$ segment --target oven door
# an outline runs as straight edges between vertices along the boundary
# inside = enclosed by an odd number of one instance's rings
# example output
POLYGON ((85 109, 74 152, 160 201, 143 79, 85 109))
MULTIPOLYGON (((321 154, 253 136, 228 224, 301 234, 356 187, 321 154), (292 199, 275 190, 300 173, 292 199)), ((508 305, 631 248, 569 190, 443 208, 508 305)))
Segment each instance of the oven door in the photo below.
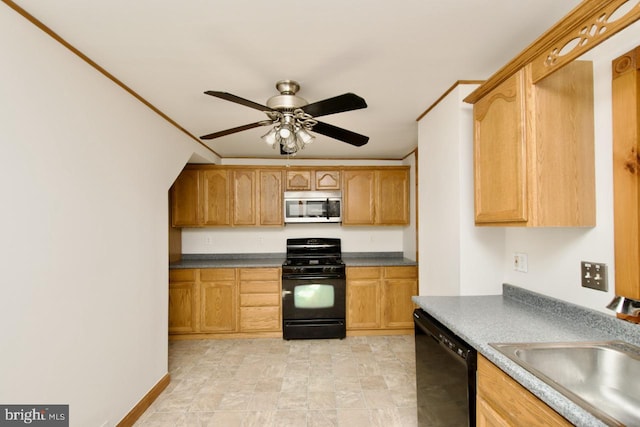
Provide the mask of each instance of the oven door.
POLYGON ((284 276, 282 282, 282 308, 283 320, 309 320, 332 319, 345 319, 346 285, 345 278, 320 276, 284 276))

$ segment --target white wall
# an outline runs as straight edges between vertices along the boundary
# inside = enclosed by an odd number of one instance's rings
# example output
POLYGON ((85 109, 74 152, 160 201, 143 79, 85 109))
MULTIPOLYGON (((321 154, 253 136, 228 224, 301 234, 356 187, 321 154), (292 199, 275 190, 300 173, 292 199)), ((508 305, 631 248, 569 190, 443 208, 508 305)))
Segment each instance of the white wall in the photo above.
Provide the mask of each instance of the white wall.
POLYGON ((495 228, 478 228, 474 226, 473 211, 473 128, 472 107, 461 100, 478 85, 459 85, 419 121, 419 241, 420 295, 459 295, 500 293, 504 237, 504 230, 495 228))
POLYGON ((612 157, 611 100, 611 60, 629 51, 640 44, 640 21, 600 45, 583 57, 594 61, 594 80, 596 180, 596 227, 581 229, 519 229, 515 228, 506 230, 506 246, 504 264, 504 281, 515 285, 558 298, 610 313, 604 306, 612 299, 615 284, 614 275, 612 157), (603 292, 580 287, 580 260, 606 263, 608 266, 609 292, 603 292), (515 272, 511 267, 511 259, 513 252, 522 252, 528 255, 528 273, 515 272))
POLYGON ((2 343, 0 354, 0 402, 7 404, 70 404, 71 426, 115 425, 167 372, 167 340, 168 188, 193 152, 214 161, 209 153, 5 5, 0 6, 0 166, 1 222, 4 228, 0 248, 0 319, 2 343))
MULTIPOLYGON (((336 224, 289 224, 283 227, 269 228, 265 227, 255 228, 182 228, 182 254, 269 253, 284 253, 286 249, 286 239, 302 237, 327 237, 340 238, 343 252, 403 252, 407 258, 415 259, 415 249, 408 245, 405 239, 415 239, 415 215, 411 215, 412 224, 408 226, 363 227, 359 226, 343 226, 336 224)), ((222 165, 274 165, 307 166, 330 165, 353 166, 394 166, 406 164, 411 165, 410 176, 415 174, 415 169, 411 163, 393 160, 382 161, 378 160, 342 160, 338 161, 322 160, 282 159, 222 159, 222 165)), ((411 187, 415 181, 411 180, 411 187)), ((409 190, 413 193, 413 187, 409 190)))
POLYGON ((472 136, 473 124, 471 107, 461 102, 470 88, 459 86, 419 123, 420 252, 420 295, 459 295, 501 293, 501 283, 508 283, 547 295, 611 314, 604 308, 613 296, 615 286, 614 279, 611 100, 611 60, 632 49, 640 43, 640 21, 594 49, 581 59, 594 61, 595 145, 596 200, 597 224, 594 228, 553 228, 475 227, 473 223, 473 191, 472 136), (608 267, 609 292, 602 292, 580 287, 580 264, 581 260, 606 263, 608 267), (526 253, 528 260, 528 271, 524 273, 513 271, 513 256, 515 252, 526 253))

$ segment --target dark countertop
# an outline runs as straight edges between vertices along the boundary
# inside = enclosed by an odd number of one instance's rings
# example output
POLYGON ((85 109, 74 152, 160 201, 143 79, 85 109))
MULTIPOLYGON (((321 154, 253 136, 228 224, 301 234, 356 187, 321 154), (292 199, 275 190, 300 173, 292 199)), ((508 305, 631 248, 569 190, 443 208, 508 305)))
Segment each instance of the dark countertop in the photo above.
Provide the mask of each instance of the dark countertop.
POLYGON ((533 342, 549 342, 621 340, 640 346, 640 327, 596 311, 505 284, 503 288, 503 295, 486 296, 438 297, 419 296, 413 298, 414 302, 466 341, 480 353, 571 422, 578 426, 605 426, 603 422, 571 401, 489 345, 489 343, 533 342))
MULTIPOLYGON (((210 268, 239 268, 262 267, 280 267, 285 260, 287 254, 283 253, 256 253, 252 254, 183 254, 181 261, 169 264, 169 269, 210 268)), ((413 266, 417 265, 416 261, 404 258, 402 252, 361 252, 355 253, 351 252, 349 253, 343 253, 343 260, 346 266, 413 266)))
POLYGON ((417 262, 408 258, 403 257, 402 252, 385 252, 381 253, 375 252, 371 253, 355 253, 351 252, 342 254, 343 262, 348 266, 417 266, 417 262))

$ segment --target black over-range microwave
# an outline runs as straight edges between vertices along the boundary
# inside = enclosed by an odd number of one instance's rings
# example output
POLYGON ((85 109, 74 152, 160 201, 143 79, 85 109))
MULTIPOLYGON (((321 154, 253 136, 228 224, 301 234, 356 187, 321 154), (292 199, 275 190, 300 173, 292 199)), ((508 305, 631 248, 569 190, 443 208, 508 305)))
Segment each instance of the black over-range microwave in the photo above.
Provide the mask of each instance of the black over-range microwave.
POLYGON ((286 191, 284 194, 284 219, 285 223, 295 223, 342 222, 342 200, 340 191, 286 191))

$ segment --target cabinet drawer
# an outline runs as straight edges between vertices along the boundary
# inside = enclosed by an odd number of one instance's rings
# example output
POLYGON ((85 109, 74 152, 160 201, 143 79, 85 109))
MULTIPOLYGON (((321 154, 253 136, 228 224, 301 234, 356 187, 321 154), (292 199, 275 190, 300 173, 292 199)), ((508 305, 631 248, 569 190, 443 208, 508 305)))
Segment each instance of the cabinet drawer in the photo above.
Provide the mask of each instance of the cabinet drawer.
POLYGON ((195 269, 169 269, 169 282, 191 282, 195 281, 196 274, 197 270, 195 269))
POLYGON ((235 281, 235 270, 232 268, 214 268, 212 269, 200 269, 200 277, 201 281, 205 282, 218 281, 235 281))
POLYGON ((280 312, 279 307, 240 307, 240 314, 241 318, 240 325, 241 331, 276 331, 281 329, 280 312))
POLYGON ((417 268, 414 266, 397 266, 393 267, 384 267, 384 274, 383 272, 385 278, 413 278, 413 279, 417 278, 417 268))
POLYGON ((357 279, 378 279, 380 276, 380 267, 348 267, 346 271, 347 278, 348 280, 357 279))
POLYGON ((242 281, 264 281, 279 280, 281 275, 279 268, 244 268, 239 270, 239 279, 242 281))
POLYGON ((240 294, 240 302, 241 306, 252 306, 256 307, 267 306, 279 306, 280 300, 280 294, 240 294))
POLYGON ((271 293, 275 294, 279 294, 280 290, 280 281, 254 281, 250 282, 240 282, 240 294, 267 294, 271 293))

